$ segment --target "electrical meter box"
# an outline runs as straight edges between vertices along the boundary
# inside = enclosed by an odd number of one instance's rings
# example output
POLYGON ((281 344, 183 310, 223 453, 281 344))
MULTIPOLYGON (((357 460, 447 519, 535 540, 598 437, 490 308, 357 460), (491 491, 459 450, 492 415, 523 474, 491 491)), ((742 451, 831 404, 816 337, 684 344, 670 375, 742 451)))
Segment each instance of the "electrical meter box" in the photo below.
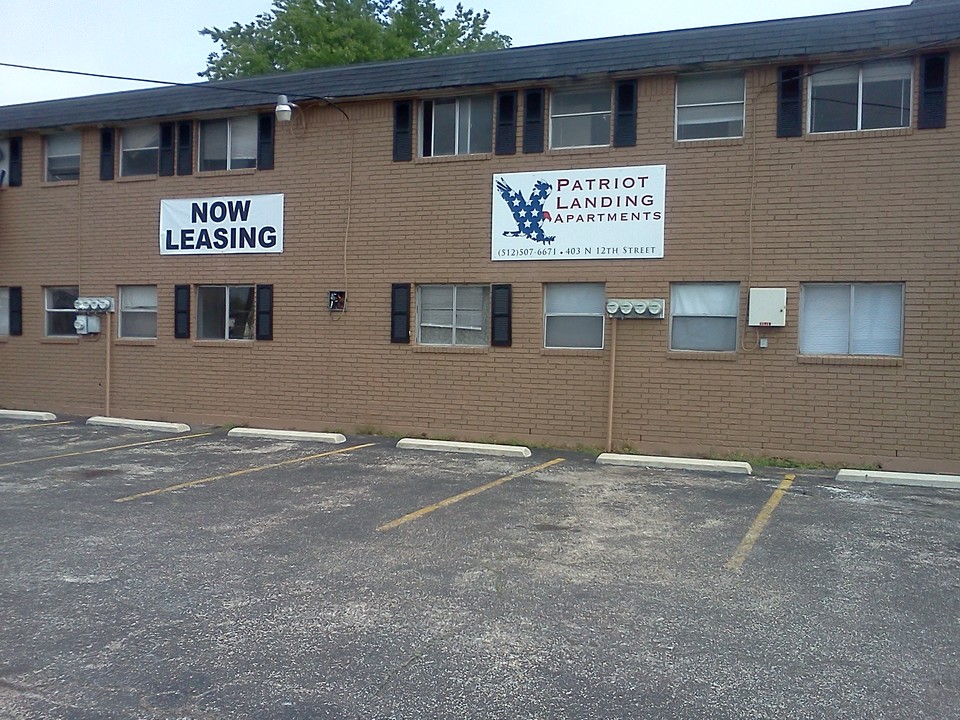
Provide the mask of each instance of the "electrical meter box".
POLYGON ((785 327, 786 309, 786 288, 750 288, 749 295, 748 325, 752 327, 785 327))

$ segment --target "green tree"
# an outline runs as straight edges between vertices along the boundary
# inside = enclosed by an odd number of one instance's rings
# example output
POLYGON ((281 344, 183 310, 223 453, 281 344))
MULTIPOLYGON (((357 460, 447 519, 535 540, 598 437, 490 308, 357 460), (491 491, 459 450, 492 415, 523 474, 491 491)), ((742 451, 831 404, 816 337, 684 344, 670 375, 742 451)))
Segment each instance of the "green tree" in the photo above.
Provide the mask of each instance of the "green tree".
POLYGON ((399 59, 422 55, 440 55, 506 48, 510 46, 512 38, 487 29, 489 11, 477 12, 458 4, 451 17, 432 0, 274 0, 272 10, 258 15, 248 24, 235 23, 226 29, 205 28, 199 32, 219 44, 220 50, 209 55, 206 69, 198 75, 215 80, 364 62, 399 59))

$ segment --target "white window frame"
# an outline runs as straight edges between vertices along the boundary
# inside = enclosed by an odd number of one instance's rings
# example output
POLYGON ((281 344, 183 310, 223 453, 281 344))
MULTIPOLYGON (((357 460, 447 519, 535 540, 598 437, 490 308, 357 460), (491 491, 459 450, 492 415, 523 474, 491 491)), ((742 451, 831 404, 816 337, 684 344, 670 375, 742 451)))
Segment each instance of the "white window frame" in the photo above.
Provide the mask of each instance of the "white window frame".
POLYGON ((149 125, 140 125, 124 127, 120 129, 120 152, 121 156, 120 177, 147 177, 159 174, 159 159, 160 129, 159 123, 149 125), (152 151, 155 157, 155 161, 151 172, 131 172, 127 162, 128 153, 141 152, 152 151), (155 129, 156 145, 128 145, 131 131, 144 130, 148 128, 155 129))
POLYGON ((211 341, 253 341, 256 336, 256 286, 252 284, 220 285, 213 285, 205 284, 197 286, 196 299, 196 317, 197 339, 211 341), (202 305, 201 294, 203 290, 217 290, 223 290, 224 297, 223 335, 214 337, 207 335, 201 335, 204 325, 201 320, 202 305), (251 303, 244 326, 242 337, 236 337, 232 331, 236 328, 238 319, 243 317, 231 317, 235 315, 240 316, 242 311, 231 312, 231 290, 250 290, 251 303))
POLYGON ((7 337, 10 333, 10 310, 9 287, 0 287, 0 337, 7 337))
POLYGON ((45 337, 73 337, 77 335, 77 331, 73 324, 76 319, 77 313, 71 301, 68 307, 53 307, 54 303, 52 297, 54 292, 61 291, 66 291, 76 299, 79 295, 79 288, 76 286, 45 286, 44 291, 45 331, 45 337), (52 322, 53 318, 62 314, 70 316, 69 327, 69 332, 63 333, 58 333, 52 332, 52 322))
POLYGON ((118 287, 118 337, 134 339, 156 339, 157 301, 157 285, 126 285, 118 287), (132 320, 134 316, 149 316, 153 317, 153 322, 154 331, 152 335, 138 334, 134 332, 128 332, 128 319, 132 320), (152 290, 152 304, 135 305, 133 297, 135 291, 152 290))
POLYGON ((911 127, 913 110, 914 74, 914 64, 912 59, 890 61, 877 61, 860 63, 856 67, 858 73, 857 104, 857 127, 834 130, 813 130, 814 114, 814 90, 818 85, 817 78, 833 70, 849 69, 849 65, 829 65, 819 66, 811 72, 807 85, 807 124, 808 132, 812 134, 825 134, 847 132, 868 132, 907 128, 911 127), (884 127, 863 128, 863 103, 864 69, 883 64, 900 65, 908 71, 904 79, 909 79, 910 85, 906 94, 907 100, 907 106, 901 109, 901 115, 906 111, 907 124, 884 127))
POLYGON ((544 324, 543 345, 545 349, 596 350, 603 350, 605 341, 605 287, 603 283, 577 282, 545 283, 543 291, 543 312, 544 324), (600 345, 548 345, 548 325, 551 318, 600 318, 600 345), (551 301, 550 294, 555 293, 561 293, 565 290, 571 290, 575 288, 597 292, 599 302, 596 307, 562 311, 550 310, 551 301))
POLYGON ((463 96, 428 98, 420 102, 420 126, 421 130, 419 140, 421 157, 449 157, 463 155, 492 153, 493 147, 494 111, 493 96, 488 94, 463 96), (454 103, 454 153, 436 153, 437 130, 436 109, 438 103, 447 104, 454 103), (474 148, 474 142, 479 139, 474 136, 474 127, 475 101, 481 99, 489 102, 489 133, 483 137, 485 148, 479 149, 474 148), (429 124, 431 131, 428 155, 426 151, 427 143, 424 142, 424 135, 427 125, 424 118, 428 112, 432 113, 429 124), (466 122, 466 138, 461 138, 461 122, 466 122))
MULTIPOLYGON (((677 77, 675 89, 675 141, 680 142, 694 142, 706 140, 727 139, 736 139, 744 137, 745 125, 746 80, 744 72, 739 71, 731 72, 718 72, 683 75, 677 77), (740 106, 740 133, 736 135, 706 136, 691 138, 680 138, 680 123, 681 110, 691 108, 726 108, 740 106), (735 78, 741 79, 742 91, 739 99, 734 100, 691 103, 680 104, 681 85, 684 81, 735 78)), ((684 125, 697 125, 706 123, 684 123, 684 125)))
POLYGON ((472 284, 424 284, 417 286, 417 343, 421 345, 448 346, 481 347, 490 345, 491 323, 490 300, 490 285, 472 284), (425 307, 424 292, 430 289, 450 289, 452 294, 450 322, 425 322, 423 318, 423 310, 433 310, 425 307), (460 322, 459 313, 478 313, 476 308, 458 308, 458 292, 466 288, 482 290, 481 306, 479 310, 481 325, 468 325, 460 322), (451 329, 451 343, 446 343, 424 341, 422 329, 426 328, 451 329), (457 334, 458 330, 471 332, 467 340, 458 339, 457 334), (482 333, 482 342, 473 341, 476 332, 482 333))
POLYGON ((679 282, 670 284, 670 351, 682 352, 736 353, 739 339, 740 283, 736 282, 679 282), (676 320, 688 318, 703 320, 718 319, 729 321, 724 324, 729 326, 732 319, 733 332, 732 345, 729 341, 721 345, 710 347, 679 347, 676 337, 676 320), (679 296, 686 288, 693 292, 699 290, 708 292, 708 288, 714 288, 721 291, 735 290, 736 296, 734 304, 727 308, 712 308, 704 312, 682 312, 683 302, 679 296))
MULTIPOLYGON (((905 284, 901 282, 831 283, 812 283, 801 283, 800 318, 798 345, 800 355, 810 356, 903 357, 903 345, 905 284), (895 352, 858 352, 853 349, 858 343, 865 341, 862 336, 855 337, 859 327, 855 324, 858 314, 857 295, 858 287, 863 296, 866 288, 875 289, 886 288, 897 291, 899 314, 896 318, 897 325, 895 335, 897 347, 895 352), (812 336, 813 331, 811 328, 813 309, 807 307, 810 301, 810 292, 811 288, 832 288, 836 290, 849 288, 849 295, 846 321, 847 325, 846 352, 825 352, 817 350, 809 351, 810 345, 816 340, 812 336)), ((887 340, 893 339, 892 333, 887 340)))
POLYGON ((80 131, 72 131, 48 135, 44 137, 45 167, 45 173, 44 177, 46 182, 66 182, 79 180, 82 136, 80 131), (60 159, 63 158, 75 158, 75 164, 66 168, 68 177, 58 177, 62 172, 56 174, 51 172, 51 159, 60 159), (51 145, 64 144, 74 144, 70 141, 75 141, 77 151, 65 153, 61 151, 55 154, 51 145))
POLYGON ((558 88, 550 90, 550 102, 549 125, 550 149, 567 149, 601 147, 609 147, 611 143, 613 116, 613 87, 608 84, 590 85, 558 88), (596 144, 580 145, 556 145, 557 135, 555 125, 556 121, 569 118, 592 117, 604 117, 605 115, 608 127, 608 134, 605 142, 596 144), (606 89, 608 100, 605 110, 597 110, 566 113, 556 113, 555 108, 557 98, 565 95, 584 94, 601 91, 606 89))
POLYGON ((197 162, 198 171, 203 172, 230 171, 234 170, 253 169, 257 168, 257 152, 259 136, 258 118, 254 115, 245 115, 226 118, 220 118, 201 120, 199 124, 197 162), (204 168, 205 132, 215 123, 226 123, 225 168, 204 168), (234 125, 239 126, 242 121, 245 126, 252 126, 252 155, 248 157, 235 157, 236 146, 240 144, 234 137, 238 132, 234 125), (236 166, 239 161, 246 161, 250 163, 236 166))

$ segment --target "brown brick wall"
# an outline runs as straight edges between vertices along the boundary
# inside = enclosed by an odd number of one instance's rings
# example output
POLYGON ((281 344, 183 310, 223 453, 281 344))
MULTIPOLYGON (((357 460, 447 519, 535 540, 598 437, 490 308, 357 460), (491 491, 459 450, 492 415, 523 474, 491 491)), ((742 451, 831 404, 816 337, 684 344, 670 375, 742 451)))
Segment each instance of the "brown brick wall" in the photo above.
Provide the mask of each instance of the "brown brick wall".
POLYGON ((0 284, 24 288, 24 336, 0 341, 0 405, 80 413, 103 413, 105 336, 58 342, 43 339, 42 286, 78 283, 83 294, 114 294, 120 284, 158 284, 158 339, 153 343, 113 341, 111 413, 124 416, 348 430, 369 429, 477 439, 493 438, 602 447, 606 440, 611 320, 604 351, 543 350, 543 283, 578 281, 605 283, 608 297, 669 297, 671 281, 739 281, 741 348, 733 355, 669 352, 668 321, 621 321, 617 331, 614 446, 648 452, 745 453, 960 469, 960 356, 957 345, 960 310, 960 162, 960 53, 953 52, 947 128, 776 139, 774 67, 747 72, 746 136, 741 140, 674 143, 674 80, 670 76, 639 79, 638 146, 391 163, 392 101, 345 104, 351 122, 329 106, 307 107, 303 122, 277 127, 276 170, 100 182, 97 129, 85 130, 80 183, 43 185, 41 137, 24 136, 24 186, 0 192, 0 284), (667 165, 667 224, 663 260, 490 262, 491 176, 495 173, 651 164, 667 165), (810 281, 904 281, 904 356, 894 359, 800 358, 797 351, 800 283, 810 281), (513 284, 513 347, 463 350, 389 344, 390 288, 392 282, 513 284), (285 252, 280 256, 159 257, 157 249, 159 199, 273 193, 285 194, 285 252), (209 343, 173 339, 173 285, 180 283, 273 283, 276 292, 273 342, 209 343), (750 286, 788 288, 787 327, 762 330, 770 347, 756 349, 757 332, 744 326, 750 286), (329 289, 348 289, 348 313, 331 315, 324 310, 329 289))

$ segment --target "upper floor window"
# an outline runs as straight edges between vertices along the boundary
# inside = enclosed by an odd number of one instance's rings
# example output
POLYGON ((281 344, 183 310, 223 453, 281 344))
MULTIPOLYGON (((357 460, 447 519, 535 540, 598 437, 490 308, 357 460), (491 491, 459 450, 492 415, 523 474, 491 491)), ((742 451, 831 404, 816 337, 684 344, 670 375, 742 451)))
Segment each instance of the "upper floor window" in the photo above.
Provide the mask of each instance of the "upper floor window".
POLYGON ((898 356, 902 354, 903 297, 904 287, 902 283, 809 283, 801 285, 800 330, 800 353, 820 355, 873 355, 898 356))
POLYGON ((611 126, 611 91, 608 86, 557 90, 551 92, 550 122, 550 148, 564 148, 605 146, 610 144, 611 126))
POLYGON ((78 287, 74 286, 67 287, 45 287, 45 334, 50 337, 65 336, 74 336, 78 333, 74 324, 77 317, 77 313, 73 303, 79 298, 78 287))
POLYGON ((46 136, 45 141, 45 181, 52 182, 78 180, 80 171, 81 137, 81 132, 64 132, 46 136))
POLYGON ((418 343, 437 345, 467 345, 480 346, 489 344, 490 326, 489 286, 476 285, 423 285, 418 287, 417 305, 418 313, 418 343))
POLYGON ((491 152, 493 127, 493 98, 489 95, 437 99, 423 101, 421 105, 421 144, 423 157, 458 155, 491 152))
POLYGON ((889 60, 850 66, 829 66, 818 69, 810 75, 810 104, 809 127, 811 133, 849 131, 908 127, 910 123, 913 67, 911 60, 889 60))
POLYGON ((159 155, 160 133, 159 125, 154 124, 141 126, 126 127, 121 130, 121 176, 157 175, 159 167, 159 155))
POLYGON ((745 80, 742 72, 727 72, 681 76, 677 78, 676 101, 676 140, 692 140, 742 137, 744 126, 744 110, 745 80))
POLYGON ((544 285, 544 348, 603 349, 605 309, 604 285, 600 283, 549 283, 544 285))
POLYGON ((157 338, 157 289, 155 285, 143 286, 131 286, 119 287, 119 338, 157 338))
POLYGON ((229 119, 205 120, 200 123, 199 158, 199 171, 231 170, 257 167, 258 121, 257 116, 243 116, 229 119))
POLYGON ((670 318, 670 350, 733 352, 737 347, 737 338, 739 295, 739 283, 679 283, 671 285, 670 318))

